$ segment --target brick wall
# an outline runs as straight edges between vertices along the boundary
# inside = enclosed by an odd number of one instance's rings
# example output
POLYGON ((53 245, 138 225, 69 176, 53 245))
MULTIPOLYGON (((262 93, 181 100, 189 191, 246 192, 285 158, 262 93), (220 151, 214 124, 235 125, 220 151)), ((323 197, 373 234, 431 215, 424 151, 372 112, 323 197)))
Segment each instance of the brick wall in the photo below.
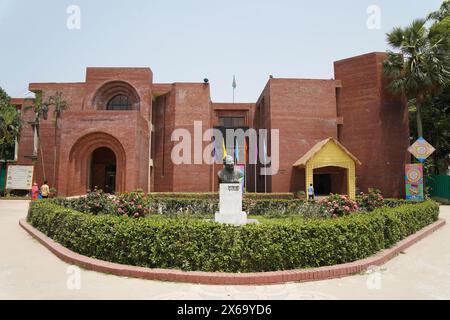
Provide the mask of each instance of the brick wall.
POLYGON ((362 166, 357 166, 357 186, 364 192, 371 187, 375 187, 381 189, 384 195, 390 197, 404 197, 404 166, 408 158, 407 150, 409 143, 409 134, 408 113, 406 100, 401 97, 390 95, 386 88, 386 80, 382 75, 382 62, 385 58, 385 53, 372 53, 335 62, 335 77, 343 82, 338 97, 338 114, 343 117, 344 124, 339 128, 339 140, 362 162, 362 166))
MULTIPOLYGON (((89 156, 98 147, 111 147, 122 165, 118 173, 118 191, 129 191, 139 188, 145 191, 164 191, 197 192, 217 190, 217 172, 223 167, 204 164, 184 165, 173 165, 171 157, 175 143, 170 140, 174 129, 186 129, 194 139, 194 121, 202 121, 204 131, 218 125, 219 116, 244 116, 248 127, 259 129, 278 129, 280 136, 280 171, 276 176, 264 178, 257 172, 257 190, 264 193, 267 179, 267 192, 293 192, 305 189, 303 171, 292 167, 293 163, 307 152, 315 143, 330 137, 337 138, 364 163, 357 170, 357 184, 364 192, 369 187, 378 187, 388 196, 403 196, 403 166, 409 158, 406 149, 409 143, 408 117, 405 99, 391 94, 385 89, 386 81, 382 76, 381 64, 385 54, 374 53, 335 62, 335 80, 283 79, 270 79, 255 104, 211 103, 209 84, 193 83, 153 84, 153 74, 149 68, 87 68, 86 81, 81 83, 42 83, 30 84, 30 91, 43 91, 44 99, 60 90, 71 108, 63 114, 56 136, 56 177, 53 176, 55 135, 51 109, 48 120, 41 123, 41 140, 43 155, 36 160, 36 179, 40 184, 44 178, 44 166, 46 177, 52 186, 56 186, 60 195, 72 195, 84 193, 89 181, 89 156), (129 111, 105 111, 102 105, 113 91, 116 85, 139 101, 139 110, 129 111), (152 143, 153 166, 150 177, 149 158, 150 139, 152 143), (150 129, 152 122, 155 130, 152 136, 150 129)), ((33 145, 33 133, 30 125, 25 124, 19 146, 19 164, 30 164, 33 145)), ((248 191, 255 191, 255 166, 248 166, 248 191)), ((33 113, 22 106, 24 121, 34 119, 33 113)), ((18 104, 31 104, 26 101, 15 99, 18 104)), ((202 148, 206 147, 210 142, 201 142, 202 148)), ((270 157, 271 141, 269 136, 268 147, 270 157)), ((194 156, 194 140, 192 140, 192 156, 194 156)))
POLYGON ((304 174, 302 170, 292 167, 294 163, 318 142, 330 137, 337 139, 336 86, 340 83, 330 80, 284 79, 270 79, 269 89, 271 129, 278 129, 280 137, 280 174, 271 177, 271 192, 283 192, 304 190, 304 174))

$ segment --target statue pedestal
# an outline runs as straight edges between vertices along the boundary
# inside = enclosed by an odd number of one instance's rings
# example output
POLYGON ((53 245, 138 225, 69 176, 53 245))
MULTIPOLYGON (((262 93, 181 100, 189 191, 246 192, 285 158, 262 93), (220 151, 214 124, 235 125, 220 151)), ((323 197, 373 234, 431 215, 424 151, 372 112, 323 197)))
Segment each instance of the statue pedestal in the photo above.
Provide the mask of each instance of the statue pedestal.
POLYGON ((247 217, 246 213, 242 211, 242 198, 243 200, 242 185, 239 183, 233 183, 229 184, 220 184, 220 201, 219 205, 220 211, 215 214, 215 221, 221 223, 225 224, 242 225, 248 223, 247 217))

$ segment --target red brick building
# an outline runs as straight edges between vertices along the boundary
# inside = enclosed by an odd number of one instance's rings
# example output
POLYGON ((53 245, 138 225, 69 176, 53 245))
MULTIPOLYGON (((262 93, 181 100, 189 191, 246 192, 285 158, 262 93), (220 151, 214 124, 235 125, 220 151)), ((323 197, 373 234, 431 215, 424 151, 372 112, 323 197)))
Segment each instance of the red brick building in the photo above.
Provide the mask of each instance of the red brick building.
MULTIPOLYGON (((40 184, 45 177, 58 190, 58 194, 67 196, 84 194, 88 188, 95 186, 111 191, 123 192, 138 189, 154 192, 198 192, 217 191, 216 173, 221 167, 206 164, 174 165, 170 158, 175 142, 171 141, 172 131, 183 128, 194 134, 194 121, 202 121, 204 130, 215 127, 230 127, 280 129, 280 172, 272 177, 257 176, 255 188, 254 166, 248 166, 247 190, 262 192, 293 192, 305 189, 304 172, 293 167, 294 163, 318 142, 330 137, 339 141, 363 163, 357 167, 357 186, 363 191, 370 187, 380 188, 386 196, 399 197, 403 195, 404 183, 404 165, 409 158, 406 150, 409 145, 408 113, 405 99, 388 94, 382 72, 383 53, 371 53, 335 62, 335 80, 286 79, 270 78, 257 103, 215 103, 211 101, 209 83, 177 83, 167 84, 153 83, 153 74, 149 68, 87 68, 85 83, 33 83, 28 86, 31 92, 42 92, 44 100, 60 91, 71 107, 63 115, 56 130, 50 112, 49 119, 40 123, 40 149, 33 159, 34 134, 31 125, 24 125, 19 146, 19 164, 36 164, 36 179, 40 184)), ((35 114, 25 106, 32 104, 33 100, 13 99, 14 104, 21 106, 24 121, 32 121, 35 114)), ((330 181, 335 168, 323 168, 317 171, 319 183, 330 181)))

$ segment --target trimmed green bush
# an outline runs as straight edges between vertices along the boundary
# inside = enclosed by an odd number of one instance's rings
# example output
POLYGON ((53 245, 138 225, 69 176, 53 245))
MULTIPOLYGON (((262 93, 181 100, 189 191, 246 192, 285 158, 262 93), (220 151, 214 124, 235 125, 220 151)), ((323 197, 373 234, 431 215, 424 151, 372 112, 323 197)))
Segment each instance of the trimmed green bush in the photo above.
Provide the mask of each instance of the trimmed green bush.
POLYGON ((390 247, 399 241, 414 233, 428 225, 438 220, 439 214, 439 205, 435 202, 430 200, 425 202, 414 204, 409 204, 398 206, 394 208, 390 208, 376 209, 385 217, 385 238, 386 246, 390 247))
POLYGON ((383 201, 384 206, 390 208, 394 208, 405 204, 409 204, 412 202, 404 199, 386 198, 383 201))
MULTIPOLYGON (((176 199, 184 198, 193 199, 214 199, 219 200, 219 193, 214 193, 153 193, 149 194, 149 197, 155 199, 163 199, 167 198, 176 199)), ((294 193, 244 193, 244 199, 287 199, 291 200, 295 198, 294 193)))
MULTIPOLYGON (((180 197, 176 198, 162 197, 154 197, 154 194, 146 195, 139 193, 131 193, 118 195, 116 201, 100 191, 94 191, 85 198, 71 199, 58 198, 51 201, 62 206, 86 213, 101 214, 113 214, 133 216, 141 217, 147 214, 157 214, 169 216, 180 216, 182 215, 207 218, 212 217, 219 209, 219 199, 211 198, 207 197, 212 194, 206 194, 204 198, 200 197, 196 198, 186 198, 180 197)), ((251 215, 271 215, 276 211, 278 215, 298 214, 298 213, 305 202, 303 200, 291 199, 266 198, 257 199, 257 197, 246 197, 243 201, 243 210, 251 215)))
POLYGON ((138 219, 109 215, 90 215, 60 206, 50 201, 38 201, 31 204, 28 216, 29 223, 48 236, 69 249, 81 254, 106 261, 146 267, 203 271, 242 272, 254 272, 284 270, 315 267, 338 264, 358 260, 374 254, 437 220, 440 207, 434 202, 430 201, 391 208, 378 209, 370 213, 350 215, 342 218, 321 220, 275 220, 271 222, 236 227, 199 219, 177 218, 154 216, 147 219, 138 219))
POLYGON ((147 198, 147 204, 150 213, 154 215, 175 216, 180 216, 204 218, 209 218, 213 217, 218 210, 218 200, 211 199, 207 199, 173 198, 162 198, 158 199, 152 198, 147 198))

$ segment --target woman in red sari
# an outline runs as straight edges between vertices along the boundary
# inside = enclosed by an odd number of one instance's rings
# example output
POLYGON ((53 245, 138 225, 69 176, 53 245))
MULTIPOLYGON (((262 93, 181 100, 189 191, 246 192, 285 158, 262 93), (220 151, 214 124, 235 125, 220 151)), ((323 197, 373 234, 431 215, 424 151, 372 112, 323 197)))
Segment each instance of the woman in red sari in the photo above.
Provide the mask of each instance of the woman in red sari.
POLYGON ((39 188, 37 183, 36 182, 33 184, 32 191, 32 200, 37 200, 38 198, 39 192, 39 188))

